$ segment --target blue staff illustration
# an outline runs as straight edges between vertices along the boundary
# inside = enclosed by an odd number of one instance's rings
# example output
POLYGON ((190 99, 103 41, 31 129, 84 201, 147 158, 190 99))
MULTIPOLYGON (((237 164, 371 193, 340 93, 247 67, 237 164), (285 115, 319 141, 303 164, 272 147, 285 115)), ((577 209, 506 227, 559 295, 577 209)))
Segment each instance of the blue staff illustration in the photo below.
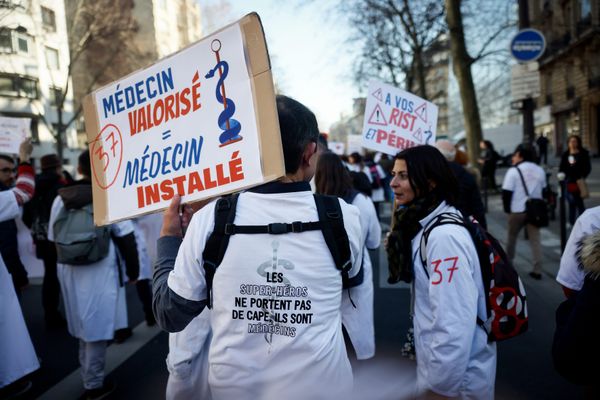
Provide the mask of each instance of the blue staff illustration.
POLYGON ((229 67, 227 62, 221 60, 219 52, 221 48, 221 43, 217 38, 211 42, 211 48, 215 54, 217 62, 216 66, 204 76, 208 79, 214 77, 217 70, 219 73, 219 79, 217 83, 215 92, 217 100, 223 104, 224 109, 220 114, 218 118, 218 126, 224 131, 219 135, 220 147, 237 142, 244 138, 238 134, 241 130, 241 124, 236 120, 231 118, 235 112, 235 103, 226 96, 225 86, 224 82, 228 74, 229 67))

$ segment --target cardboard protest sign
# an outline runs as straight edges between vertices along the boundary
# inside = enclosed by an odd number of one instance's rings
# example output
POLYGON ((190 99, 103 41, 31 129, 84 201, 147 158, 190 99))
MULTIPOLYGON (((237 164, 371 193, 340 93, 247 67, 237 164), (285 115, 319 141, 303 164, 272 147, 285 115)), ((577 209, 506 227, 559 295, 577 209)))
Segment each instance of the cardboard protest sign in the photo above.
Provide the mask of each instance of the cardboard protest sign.
POLYGON ((435 140, 438 112, 438 107, 432 103, 410 93, 386 84, 378 82, 370 82, 364 117, 362 140, 362 146, 371 149, 392 155, 396 154, 403 149, 425 144, 434 144, 435 140))
POLYGON ((175 194, 180 194, 186 203, 236 191, 284 176, 284 164, 270 63, 261 23, 257 14, 249 14, 239 21, 152 65, 93 92, 84 99, 85 118, 92 165, 95 223, 101 225, 166 208, 175 194))
POLYGON ((26 137, 30 136, 30 130, 31 118, 18 118, 0 117, 0 153, 14 154, 18 154, 20 145, 26 137))

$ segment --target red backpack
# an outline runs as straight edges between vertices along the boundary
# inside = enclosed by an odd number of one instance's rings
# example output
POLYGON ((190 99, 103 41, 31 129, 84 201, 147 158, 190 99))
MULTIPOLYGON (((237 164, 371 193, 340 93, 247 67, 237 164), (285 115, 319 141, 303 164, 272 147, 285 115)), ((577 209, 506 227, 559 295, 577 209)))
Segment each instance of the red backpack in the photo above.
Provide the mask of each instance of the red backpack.
POLYGON ((487 295, 486 300, 487 320, 483 321, 478 315, 477 324, 488 334, 488 341, 499 341, 511 338, 525 332, 528 327, 528 314, 525 290, 518 274, 505 252, 500 243, 475 220, 455 213, 443 213, 434 218, 425 228, 420 245, 420 255, 423 266, 427 275, 425 252, 428 238, 432 230, 441 225, 450 224, 464 226, 470 234, 477 251, 483 281, 484 291, 487 295))

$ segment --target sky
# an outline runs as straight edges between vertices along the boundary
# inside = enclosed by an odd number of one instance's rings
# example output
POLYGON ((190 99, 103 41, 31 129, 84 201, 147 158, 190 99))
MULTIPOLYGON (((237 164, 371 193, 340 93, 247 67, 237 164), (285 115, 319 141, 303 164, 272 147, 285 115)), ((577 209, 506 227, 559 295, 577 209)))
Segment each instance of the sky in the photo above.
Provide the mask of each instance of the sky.
POLYGON ((202 12, 205 5, 228 4, 227 10, 217 13, 212 13, 211 24, 203 34, 209 34, 214 30, 236 20, 253 11, 258 13, 262 22, 271 59, 274 80, 281 93, 296 99, 308 107, 316 114, 321 131, 327 132, 332 124, 337 121, 342 113, 349 115, 352 110, 353 98, 359 96, 359 89, 351 79, 352 61, 351 46, 347 42, 348 32, 345 22, 333 16, 331 7, 336 3, 331 1, 288 1, 254 0, 250 1, 234 0, 227 2, 220 0, 198 0, 202 12), (323 8, 324 3, 328 8, 323 8))

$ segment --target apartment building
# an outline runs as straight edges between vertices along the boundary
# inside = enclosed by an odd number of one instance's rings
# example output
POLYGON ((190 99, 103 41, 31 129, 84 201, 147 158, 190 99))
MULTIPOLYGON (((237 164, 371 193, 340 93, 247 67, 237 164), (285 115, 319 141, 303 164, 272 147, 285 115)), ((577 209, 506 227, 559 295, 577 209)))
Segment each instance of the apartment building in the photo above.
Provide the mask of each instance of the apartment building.
MULTIPOLYGON (((34 141, 34 160, 45 154, 56 151, 54 135, 58 131, 60 122, 56 103, 61 100, 62 94, 66 92, 62 116, 63 123, 71 117, 73 109, 72 98, 68 76, 69 54, 64 4, 62 0, 0 0, 0 116, 31 119, 31 134, 34 141)), ((73 128, 68 128, 64 135, 64 145, 69 148, 62 153, 66 163, 73 165, 78 152, 76 133, 73 128)))
MULTIPOLYGON (((72 47, 84 37, 88 31, 98 25, 104 27, 111 34, 104 38, 100 38, 83 53, 73 68, 73 79, 75 103, 79 104, 85 95, 93 90, 129 74, 185 47, 201 38, 202 34, 200 14, 200 8, 195 0, 66 0, 68 20, 76 21, 68 35, 72 47), (100 8, 107 10, 99 15, 100 21, 76 20, 82 11, 95 13, 100 8), (112 4, 112 7, 104 7, 101 3, 112 4)), ((82 123, 78 127, 79 144, 85 144, 87 140, 82 123)))
POLYGON ((558 154, 565 150, 567 137, 572 134, 580 135, 586 148, 596 155, 600 153, 600 0, 529 0, 529 13, 532 28, 536 28, 544 34, 546 42, 546 50, 543 56, 538 60, 541 78, 541 94, 537 100, 537 108, 535 112, 537 116, 536 132, 547 134, 558 154))

